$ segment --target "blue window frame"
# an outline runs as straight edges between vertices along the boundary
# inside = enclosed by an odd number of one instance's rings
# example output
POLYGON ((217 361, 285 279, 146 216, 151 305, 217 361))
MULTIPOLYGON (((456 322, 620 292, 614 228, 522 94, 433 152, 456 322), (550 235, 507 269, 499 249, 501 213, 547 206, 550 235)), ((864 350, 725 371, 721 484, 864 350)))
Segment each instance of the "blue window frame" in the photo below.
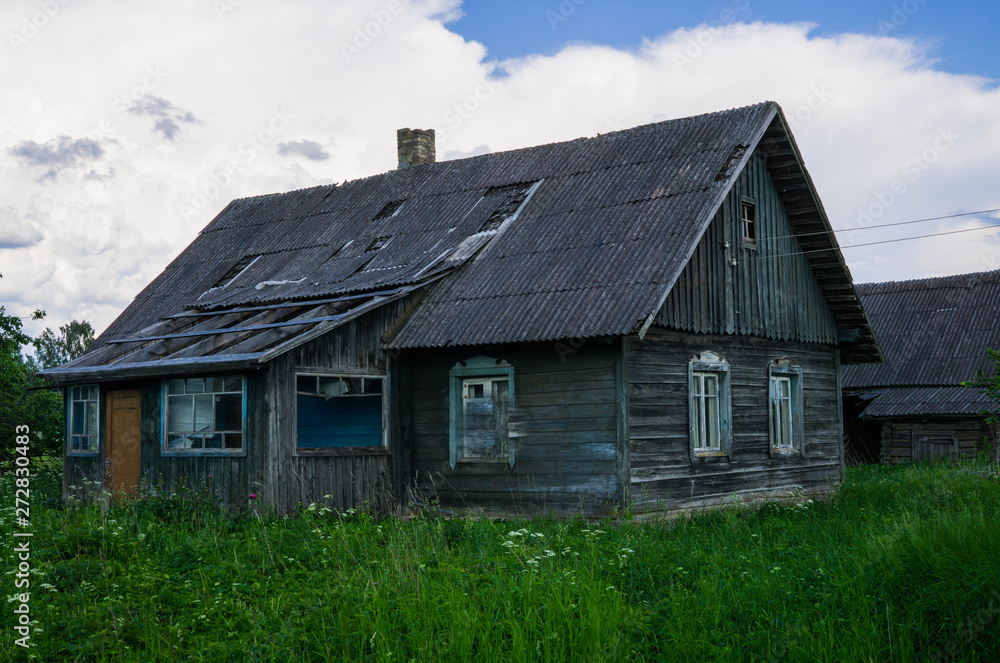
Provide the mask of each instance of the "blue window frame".
POLYGON ((95 385, 81 385, 68 388, 67 429, 67 454, 72 455, 94 455, 98 454, 100 418, 99 413, 99 388, 95 385))

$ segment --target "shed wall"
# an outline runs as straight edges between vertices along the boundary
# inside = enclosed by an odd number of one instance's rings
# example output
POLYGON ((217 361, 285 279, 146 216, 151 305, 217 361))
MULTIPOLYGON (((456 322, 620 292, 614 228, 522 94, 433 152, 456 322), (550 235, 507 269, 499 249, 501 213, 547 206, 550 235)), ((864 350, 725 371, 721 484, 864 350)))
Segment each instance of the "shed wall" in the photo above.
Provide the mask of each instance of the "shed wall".
POLYGON ((939 439, 952 436, 957 441, 958 457, 975 457, 982 440, 989 438, 989 429, 981 418, 954 418, 904 419, 883 421, 881 439, 881 459, 883 464, 906 464, 914 461, 914 443, 919 444, 924 437, 939 439))

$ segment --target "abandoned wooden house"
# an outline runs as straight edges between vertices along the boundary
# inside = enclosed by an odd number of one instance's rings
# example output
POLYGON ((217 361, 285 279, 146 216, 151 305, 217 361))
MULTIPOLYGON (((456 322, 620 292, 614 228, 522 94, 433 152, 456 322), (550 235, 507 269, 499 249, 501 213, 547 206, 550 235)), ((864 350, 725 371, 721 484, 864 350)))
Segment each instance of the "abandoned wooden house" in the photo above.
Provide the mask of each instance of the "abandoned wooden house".
POLYGON ((885 364, 844 366, 844 413, 849 450, 861 460, 891 464, 946 457, 973 456, 984 441, 994 439, 997 432, 987 425, 981 411, 995 407, 978 389, 961 386, 962 382, 975 379, 978 369, 990 375, 993 363, 984 350, 1000 348, 1000 271, 915 280, 857 285, 885 355, 885 364))
POLYGON ((88 482, 117 490, 201 484, 238 508, 253 494, 262 507, 287 513, 311 501, 346 507, 386 508, 424 498, 471 509, 575 511, 594 515, 630 504, 639 512, 687 507, 746 496, 829 490, 843 474, 840 362, 879 361, 879 349, 816 192, 779 106, 769 103, 648 125, 596 137, 434 163, 433 131, 399 130, 399 170, 338 185, 234 200, 135 300, 80 359, 44 374, 65 388, 69 427, 65 464, 65 493, 88 482))

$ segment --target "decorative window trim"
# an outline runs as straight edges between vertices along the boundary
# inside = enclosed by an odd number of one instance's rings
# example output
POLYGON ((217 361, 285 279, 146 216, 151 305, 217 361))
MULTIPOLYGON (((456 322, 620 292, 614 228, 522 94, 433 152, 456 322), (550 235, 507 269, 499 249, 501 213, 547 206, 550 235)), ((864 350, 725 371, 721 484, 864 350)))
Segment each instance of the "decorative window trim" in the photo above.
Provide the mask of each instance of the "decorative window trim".
MULTIPOLYGON (((691 461, 710 458, 731 458, 732 453, 731 406, 729 363, 725 358, 711 351, 707 350, 690 358, 688 364, 689 441, 689 448, 691 461), (702 409, 696 388, 696 379, 705 374, 715 375, 718 381, 719 442, 718 446, 708 448, 695 446, 702 419, 702 409)), ((706 431, 709 425, 705 423, 706 431)))
POLYGON ((743 247, 749 249, 756 250, 758 246, 760 237, 759 232, 759 219, 757 213, 757 204, 755 199, 745 196, 741 196, 738 211, 738 225, 739 233, 743 247), (744 211, 748 208, 753 209, 753 219, 751 219, 749 225, 750 233, 747 232, 748 228, 745 222, 746 217, 744 211))
POLYGON ((66 388, 67 397, 66 420, 66 456, 83 457, 95 456, 100 454, 101 424, 101 391, 99 385, 88 384, 71 386, 66 388), (73 426, 77 403, 83 404, 83 420, 85 432, 74 434, 73 426), (95 415, 94 427, 93 431, 87 430, 86 403, 94 403, 95 415), (97 398, 74 398, 77 389, 97 390, 97 398), (82 437, 87 437, 89 444, 88 449, 73 449, 74 439, 82 437))
MULTIPOLYGON (((169 381, 177 379, 199 379, 235 377, 232 373, 228 375, 206 375, 194 377, 169 377, 161 380, 161 408, 160 453, 161 457, 246 457, 247 439, 247 380, 245 375, 238 376, 241 382, 241 447, 229 449, 223 448, 199 449, 168 449, 167 445, 168 441, 169 401, 167 390, 169 381)), ((214 394, 227 392, 207 392, 214 394)))
POLYGON ((515 462, 515 449, 510 439, 508 422, 508 457, 482 458, 463 458, 464 447, 460 442, 459 422, 463 417, 463 401, 464 383, 469 378, 487 378, 506 379, 508 383, 509 404, 513 404, 515 395, 514 368, 505 361, 482 356, 478 356, 456 364, 449 372, 449 428, 450 466, 453 471, 460 462, 495 463, 505 462, 512 468, 515 462))
POLYGON ((784 356, 772 360, 768 366, 768 399, 769 445, 771 457, 796 454, 805 455, 804 422, 802 380, 802 370, 798 363, 788 357, 784 356), (791 445, 776 444, 776 436, 778 432, 778 422, 776 413, 774 384, 779 379, 787 379, 790 383, 790 399, 791 445))
MULTIPOLYGON (((383 455, 389 453, 389 397, 389 375, 382 373, 336 369, 296 368, 292 372, 292 401, 294 414, 291 418, 292 434, 292 455, 296 457, 316 457, 374 455, 383 455), (378 446, 324 447, 298 447, 298 423, 297 386, 299 377, 345 378, 378 379, 382 382, 381 397, 381 412, 382 444, 378 446)), ((340 397, 347 398, 353 397, 346 395, 340 397)))

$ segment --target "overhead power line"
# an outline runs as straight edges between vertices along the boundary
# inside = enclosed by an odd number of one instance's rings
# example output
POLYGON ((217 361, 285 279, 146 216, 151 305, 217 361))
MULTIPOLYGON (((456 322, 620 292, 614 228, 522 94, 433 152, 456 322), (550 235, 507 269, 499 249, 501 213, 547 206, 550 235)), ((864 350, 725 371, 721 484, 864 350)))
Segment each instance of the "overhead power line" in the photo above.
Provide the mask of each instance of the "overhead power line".
POLYGON ((768 239, 782 239, 794 237, 803 237, 819 235, 829 235, 834 233, 860 231, 861 230, 870 230, 915 224, 932 221, 971 216, 1000 212, 1000 208, 994 208, 985 210, 931 217, 899 222, 852 228, 834 229, 833 231, 825 230, 801 233, 790 235, 778 236, 768 239))

